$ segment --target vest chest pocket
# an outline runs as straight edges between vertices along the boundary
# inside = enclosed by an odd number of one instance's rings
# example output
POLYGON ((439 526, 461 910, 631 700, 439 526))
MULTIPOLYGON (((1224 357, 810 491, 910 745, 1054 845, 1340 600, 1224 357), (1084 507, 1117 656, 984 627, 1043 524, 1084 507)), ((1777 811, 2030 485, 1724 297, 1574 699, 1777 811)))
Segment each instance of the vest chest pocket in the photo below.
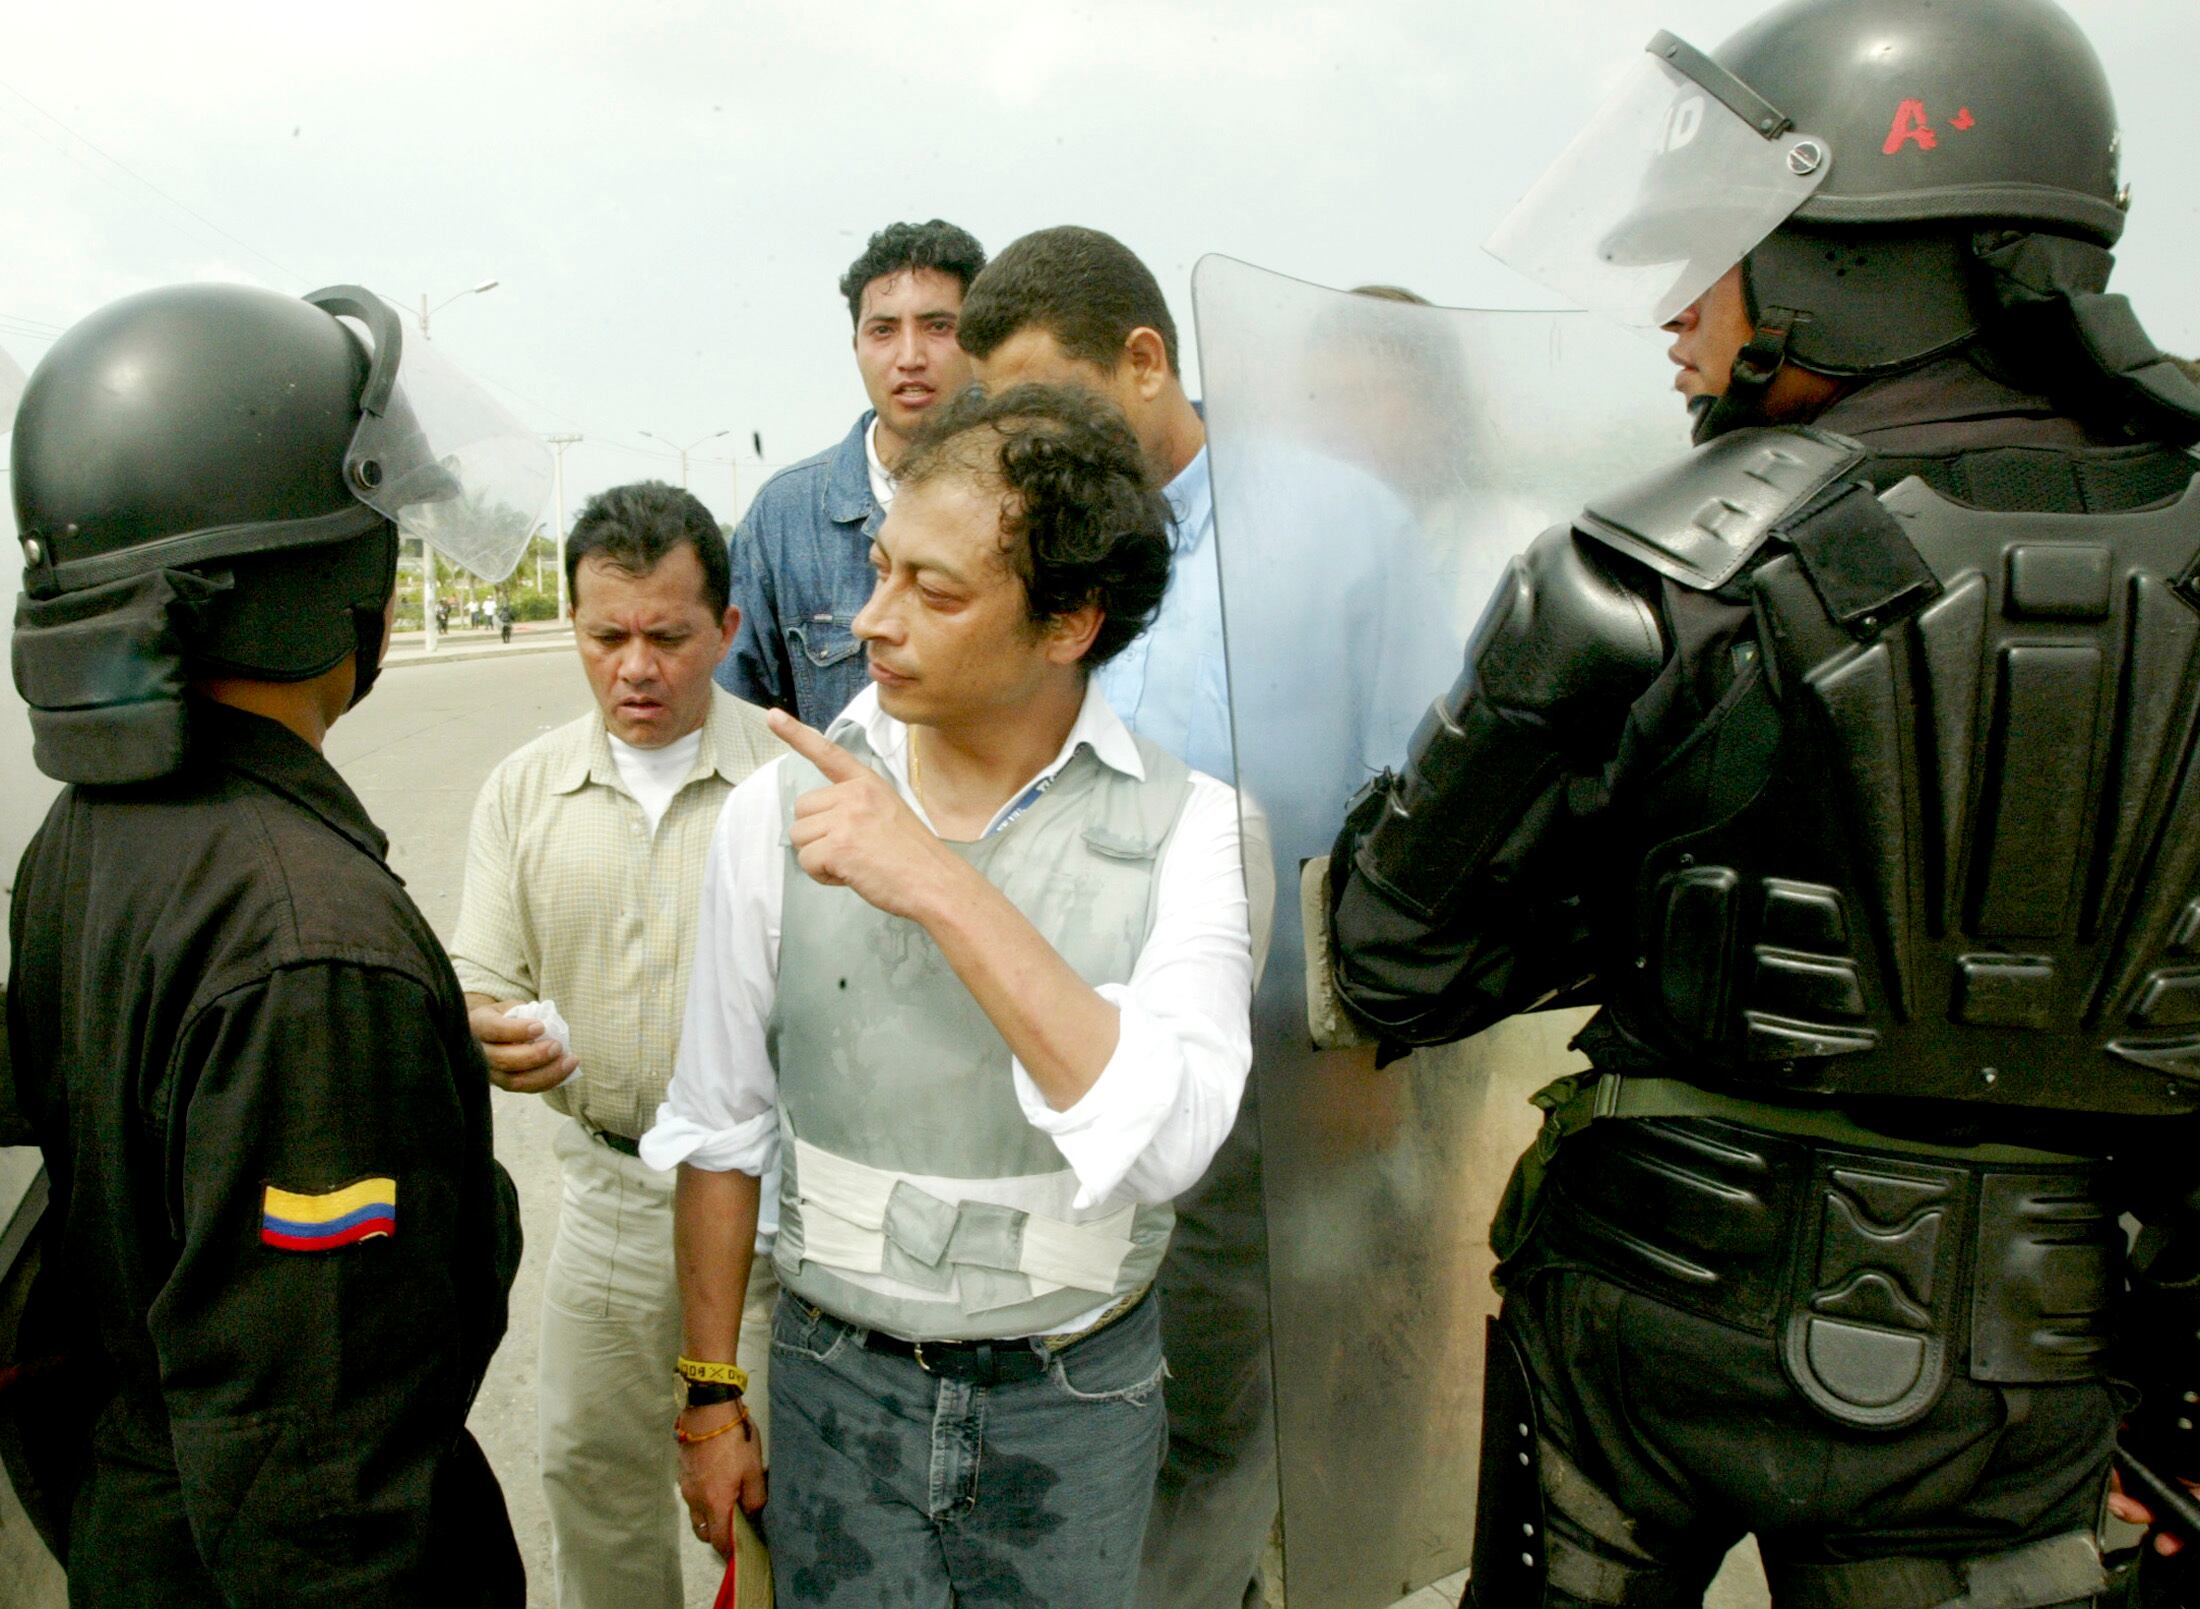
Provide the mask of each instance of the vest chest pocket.
POLYGON ((1073 867, 1055 867, 1036 877, 1016 880, 1023 886, 1003 891, 1043 931, 1055 935, 1055 947, 1082 979, 1091 984, 1127 982, 1146 935, 1145 907, 1149 897, 1151 860, 1120 860, 1095 854, 1081 856, 1073 867))

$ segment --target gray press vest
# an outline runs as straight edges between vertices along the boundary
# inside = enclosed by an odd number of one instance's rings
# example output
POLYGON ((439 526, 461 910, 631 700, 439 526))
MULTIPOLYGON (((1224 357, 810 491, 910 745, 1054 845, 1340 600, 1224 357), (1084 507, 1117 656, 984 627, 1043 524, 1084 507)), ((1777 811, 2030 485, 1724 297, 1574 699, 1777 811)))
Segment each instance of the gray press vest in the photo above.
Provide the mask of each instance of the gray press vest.
MULTIPOLYGON (((915 1340, 995 1338, 1053 1331, 1151 1282, 1174 1223, 1169 1205, 1071 1210, 1076 1183, 1053 1140, 1027 1123, 1015 1098, 1009 1048, 920 925, 879 911, 849 889, 818 885, 795 865, 788 849, 777 994, 766 1037, 778 1078, 783 1174, 776 1266, 786 1289, 849 1322, 915 1340)), ((1127 983, 1153 923, 1157 867, 1191 790, 1186 765, 1140 739, 1145 781, 1116 772, 1080 748, 1042 798, 1002 830, 976 843, 949 845, 1004 893, 1088 984, 1127 983)), ((826 783, 810 763, 788 755, 779 770, 783 833, 799 796, 826 783)), ((884 774, 860 730, 837 740, 884 774)))

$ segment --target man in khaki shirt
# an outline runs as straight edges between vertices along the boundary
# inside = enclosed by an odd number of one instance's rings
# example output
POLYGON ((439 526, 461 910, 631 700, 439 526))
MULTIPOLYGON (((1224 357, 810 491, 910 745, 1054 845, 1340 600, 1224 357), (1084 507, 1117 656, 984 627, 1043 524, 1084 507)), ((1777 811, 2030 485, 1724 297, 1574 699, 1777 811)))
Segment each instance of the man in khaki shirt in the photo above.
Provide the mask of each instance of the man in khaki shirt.
MULTIPOLYGON (((578 650, 599 708, 509 755, 486 781, 472 819, 462 909, 452 957, 495 1083, 508 1090, 539 1094, 570 1119, 556 1137, 564 1193, 548 1264, 540 1336, 539 1441, 560 1609, 679 1609, 683 1599, 674 1420, 686 1390, 674 1373, 681 1327, 672 1246, 671 1179, 638 1160, 635 1140, 649 1125, 673 1071, 694 945, 702 867, 721 806, 732 787, 782 750, 756 708, 714 688, 711 674, 737 629, 727 550, 715 520, 693 496, 657 482, 604 491, 580 513, 565 555, 578 650)), ((775 1293, 768 1258, 756 1259, 746 1318, 766 1337, 775 1293)), ((744 1609, 767 1569, 753 1531, 741 1525, 732 1541, 741 1550, 744 1609)), ((764 1343, 743 1353, 758 1365, 750 1396, 762 1418, 764 1343)))

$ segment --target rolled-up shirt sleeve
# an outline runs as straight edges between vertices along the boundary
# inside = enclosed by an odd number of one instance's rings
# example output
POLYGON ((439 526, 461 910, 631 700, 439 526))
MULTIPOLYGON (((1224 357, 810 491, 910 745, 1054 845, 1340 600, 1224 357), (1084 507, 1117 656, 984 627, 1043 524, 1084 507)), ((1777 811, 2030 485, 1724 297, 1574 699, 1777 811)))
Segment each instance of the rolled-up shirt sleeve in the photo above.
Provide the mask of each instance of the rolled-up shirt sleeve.
POLYGON ((704 1170, 767 1174, 777 1156, 776 1075, 767 1050, 765 1032, 775 1000, 785 859, 781 838, 778 761, 762 767, 734 789, 721 813, 705 863, 694 958, 674 1076, 650 1129, 639 1141, 642 1160, 667 1171, 682 1163, 704 1170))
POLYGON ((1014 1087, 1026 1120, 1049 1136, 1079 1179, 1078 1208, 1092 1207, 1124 1193, 1146 1204, 1173 1200, 1201 1177, 1235 1121, 1249 1071, 1253 946, 1236 795, 1227 785, 1195 772, 1191 793, 1158 868, 1154 924, 1127 983, 1096 986, 1119 1011, 1119 1043, 1099 1078, 1073 1106, 1057 1112, 1018 1063, 1012 1063, 1014 1087))

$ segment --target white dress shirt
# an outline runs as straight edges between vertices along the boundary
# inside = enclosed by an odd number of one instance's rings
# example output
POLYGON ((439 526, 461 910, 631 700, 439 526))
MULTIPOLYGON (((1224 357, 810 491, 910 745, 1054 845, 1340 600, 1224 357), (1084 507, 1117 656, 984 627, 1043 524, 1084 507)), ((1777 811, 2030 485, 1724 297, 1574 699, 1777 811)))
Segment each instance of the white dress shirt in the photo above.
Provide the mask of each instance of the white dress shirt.
MULTIPOLYGON (((1012 1057, 1011 1076, 1024 1117, 1051 1138, 1079 1182, 1076 1207, 1170 1201, 1199 1179, 1236 1118, 1250 1061, 1252 961, 1236 796, 1227 785, 1194 771, 1185 808, 1159 862, 1153 927, 1126 984, 1096 987, 1119 1011, 1119 1043, 1098 1079, 1072 1107, 1057 1112, 1012 1057)), ((783 886, 788 868, 776 760, 735 788, 721 816, 705 864, 695 961, 674 1079, 640 1150, 650 1164, 763 1174, 777 1157, 776 1073, 766 1052, 765 1033, 775 999, 783 886)), ((1083 747, 1116 771, 1144 776, 1136 743, 1095 685, 1088 684, 1085 701, 1060 751, 1041 776, 1054 775, 1083 747)), ((905 801, 924 816, 907 780, 908 728, 881 710, 875 686, 859 694, 831 729, 859 726, 905 801)))

